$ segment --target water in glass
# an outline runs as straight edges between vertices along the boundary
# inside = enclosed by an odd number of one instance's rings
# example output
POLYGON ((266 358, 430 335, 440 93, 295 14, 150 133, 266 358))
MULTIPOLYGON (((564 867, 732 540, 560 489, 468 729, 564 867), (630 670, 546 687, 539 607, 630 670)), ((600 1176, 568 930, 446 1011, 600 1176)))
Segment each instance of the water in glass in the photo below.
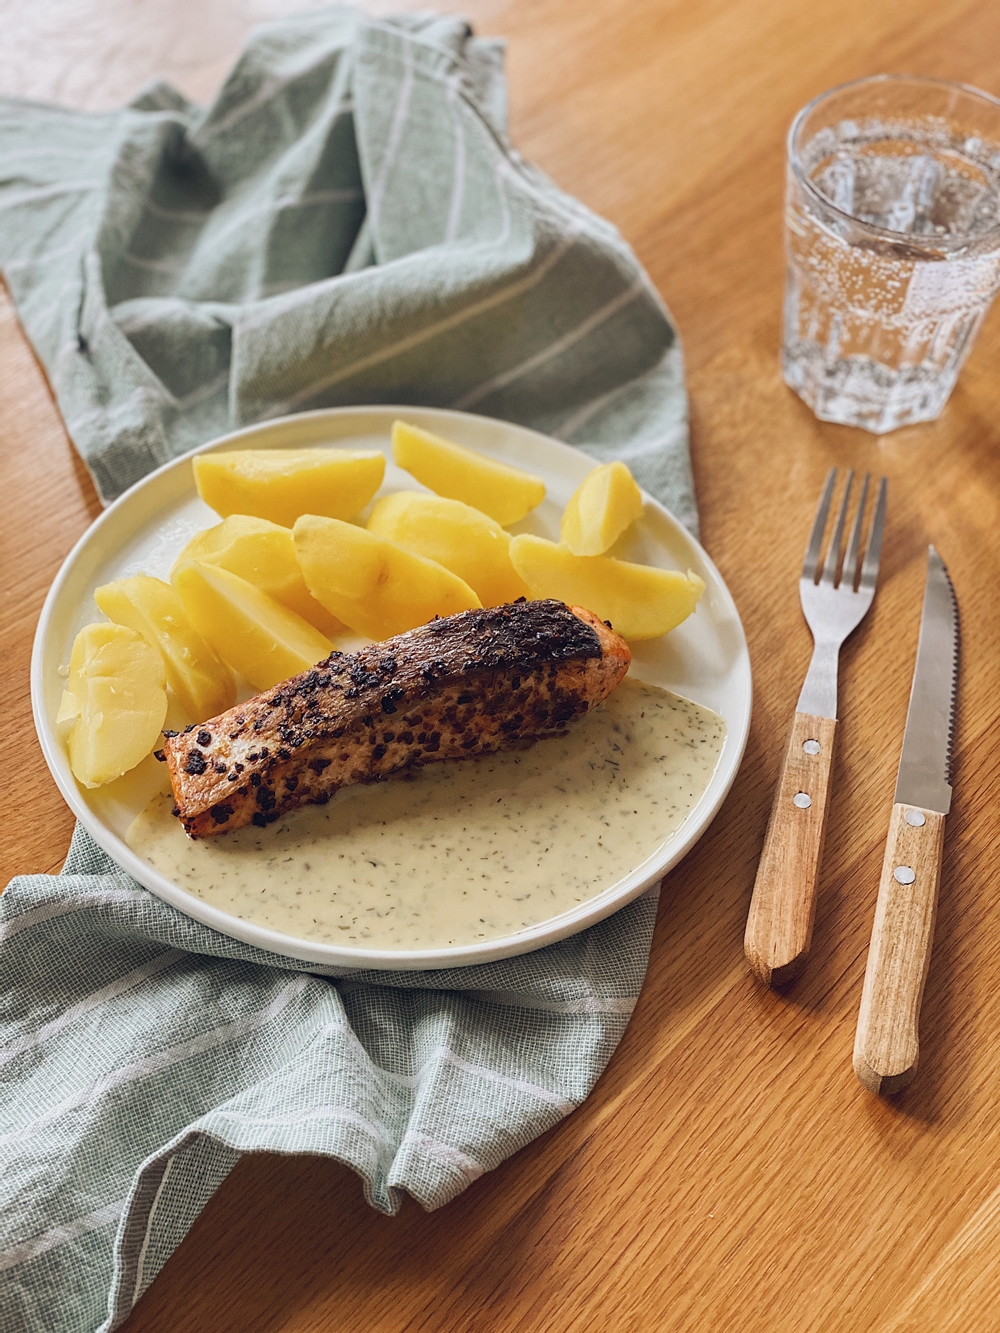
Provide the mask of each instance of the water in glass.
POLYGON ((790 160, 786 205, 788 259, 783 366, 785 378, 822 419, 854 425, 879 433, 939 416, 1000 281, 1000 144, 960 133, 943 117, 912 122, 877 117, 841 119, 823 127, 798 152, 798 170, 790 160))

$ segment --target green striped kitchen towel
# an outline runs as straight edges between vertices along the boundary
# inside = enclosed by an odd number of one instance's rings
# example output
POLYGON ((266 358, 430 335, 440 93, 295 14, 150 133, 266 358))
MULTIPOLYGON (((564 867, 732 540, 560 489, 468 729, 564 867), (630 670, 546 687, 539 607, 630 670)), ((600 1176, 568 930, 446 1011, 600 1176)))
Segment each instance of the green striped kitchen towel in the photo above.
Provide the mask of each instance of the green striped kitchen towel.
MULTIPOLYGON (((239 425, 312 407, 386 402, 453 406, 511 418, 578 445, 597 459, 625 457, 644 486, 694 526, 681 349, 662 302, 616 230, 563 194, 518 156, 506 139, 501 49, 455 19, 427 16, 374 21, 355 10, 334 8, 259 29, 208 111, 159 84, 121 112, 94 115, 0 101, 0 264, 74 441, 107 500, 171 457, 239 425)), ((333 1155, 357 1170, 371 1205, 391 1214, 406 1193, 434 1209, 557 1121, 584 1100, 621 1037, 645 974, 656 903, 653 893, 577 937, 519 959, 447 972, 346 974, 246 947, 186 918, 131 881, 79 828, 62 875, 17 877, 0 900, 0 1325, 6 1333, 90 1333, 120 1324, 243 1151, 333 1155)))

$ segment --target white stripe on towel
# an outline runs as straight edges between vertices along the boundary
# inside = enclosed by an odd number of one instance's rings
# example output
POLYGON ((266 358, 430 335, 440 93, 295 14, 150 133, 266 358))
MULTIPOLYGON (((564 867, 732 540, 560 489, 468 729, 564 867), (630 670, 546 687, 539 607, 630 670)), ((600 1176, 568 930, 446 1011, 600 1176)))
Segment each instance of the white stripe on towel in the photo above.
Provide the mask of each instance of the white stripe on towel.
POLYGON ((57 1120, 66 1113, 96 1101, 111 1090, 164 1070, 187 1059, 197 1056, 248 1034, 282 1012, 292 1000, 303 991, 310 982, 309 976, 300 976, 287 985, 265 1009, 170 1047, 152 1052, 142 1058, 105 1074, 88 1087, 76 1092, 62 1102, 49 1108, 33 1120, 0 1137, 0 1144, 31 1139, 39 1129, 57 1120))
POLYGON ((148 896, 143 891, 112 890, 107 892, 82 894, 35 908, 0 924, 0 944, 25 930, 61 916, 72 914, 95 905, 126 903, 145 904, 148 896))
POLYGON ((15 207, 21 204, 68 194, 83 193, 98 188, 102 182, 95 179, 25 189, 5 196, 0 201, 0 211, 15 207))
POLYGON ((492 1068, 473 1064, 458 1056, 447 1047, 438 1047, 435 1052, 444 1060, 463 1072, 496 1084, 524 1093, 553 1106, 564 1116, 576 1109, 576 1104, 549 1090, 527 1081, 502 1074, 492 1068))
POLYGON ((85 1234, 117 1222, 126 1207, 127 1199, 121 1199, 91 1212, 68 1223, 59 1224, 36 1236, 22 1242, 5 1253, 0 1253, 0 1271, 5 1271, 27 1262, 59 1246, 67 1243, 85 1234))
POLYGON ((485 1173, 485 1168, 477 1161, 459 1149, 416 1131, 406 1131, 401 1142, 401 1148, 408 1146, 453 1168, 461 1174, 467 1185, 472 1183, 485 1173))
MULTIPOLYGON (((562 440, 569 440, 573 434, 602 410, 607 404, 640 384, 663 368, 665 357, 649 369, 625 383, 618 385, 606 392, 588 401, 568 417, 558 429, 553 432, 553 437, 562 440)), ((674 350, 672 347, 667 354, 668 358, 674 350)))
POLYGON ((465 194, 466 160, 466 146, 462 114, 463 102, 458 99, 462 77, 461 71, 456 71, 448 78, 446 98, 453 125, 455 138, 452 194, 450 202, 444 237, 445 242, 453 242, 457 237, 460 226, 465 194))
POLYGON ((275 406, 261 416, 262 421, 298 410, 301 405, 326 389, 362 371, 412 349, 442 333, 446 332, 491 309, 516 297, 538 285, 571 247, 578 235, 578 229, 572 225, 536 268, 520 279, 482 299, 457 311, 450 315, 362 358, 312 383, 284 402, 275 406))
POLYGON ((0 1048, 0 1067, 4 1066, 19 1055, 58 1034, 95 1008, 126 993, 142 982, 160 973, 187 956, 182 950, 170 949, 89 995, 34 1031, 24 1034, 0 1048))
POLYGON ((384 156, 370 189, 368 199, 368 215, 373 231, 377 229, 381 204, 388 178, 396 158, 409 112, 409 106, 414 83, 413 55, 410 42, 403 44, 403 75, 384 156))
POLYGON ((325 1025, 316 1033, 316 1037, 332 1033, 345 1036, 370 1065, 372 1069, 398 1085, 411 1089, 419 1088, 427 1080, 428 1072, 436 1060, 440 1060, 470 1075, 518 1091, 554 1106, 564 1115, 575 1109, 576 1104, 545 1088, 525 1080, 506 1075, 490 1067, 474 1064, 465 1060, 443 1043, 434 1047, 416 1074, 409 1075, 390 1070, 376 1063, 348 1023, 342 1021, 325 1025))
POLYGON ((501 991, 482 990, 463 992, 465 997, 497 1005, 565 1015, 631 1015, 637 1002, 637 997, 605 997, 591 996, 565 1001, 548 1000, 501 991))
POLYGON ((563 353, 637 297, 647 287, 643 279, 637 279, 633 284, 597 310, 575 328, 563 335, 548 346, 519 364, 485 381, 453 402, 450 407, 456 410, 463 410, 480 401, 493 391, 507 385, 523 375, 563 353))
POLYGON ((171 1173, 176 1160, 176 1154, 168 1159, 150 1207, 147 1217, 146 1227, 136 1264, 136 1274, 131 1304, 134 1305, 143 1291, 144 1266, 151 1237, 154 1217, 167 1181, 171 1173))

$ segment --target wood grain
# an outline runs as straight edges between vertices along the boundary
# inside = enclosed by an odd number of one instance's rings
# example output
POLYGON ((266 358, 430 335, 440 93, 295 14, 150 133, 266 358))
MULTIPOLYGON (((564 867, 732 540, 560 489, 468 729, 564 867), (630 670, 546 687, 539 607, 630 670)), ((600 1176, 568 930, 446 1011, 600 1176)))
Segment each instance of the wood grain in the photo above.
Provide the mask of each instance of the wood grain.
POLYGON ((930 961, 939 890, 944 840, 945 816, 939 813, 897 803, 892 808, 859 1012, 853 1061, 858 1080, 872 1093, 894 1094, 907 1086, 916 1072, 919 1055, 919 1015, 930 961))
POLYGON ((751 898, 744 939, 744 952, 753 973, 766 985, 780 988, 797 979, 805 966, 812 940, 828 811, 837 722, 833 719, 796 712, 792 723, 751 898))
MULTIPOLYGON (((126 1324, 129 1333, 350 1333, 699 1332, 739 1328, 745 1333, 977 1333, 995 1328, 1000 1271, 1000 904, 989 889, 1000 849, 994 797, 1000 783, 997 592, 1000 581, 1000 319, 994 310, 941 420, 879 438, 819 422, 780 382, 783 138, 793 113, 818 91, 857 76, 895 69, 959 79, 1000 94, 1000 7, 967 0, 670 0, 434 0, 439 7, 467 13, 483 33, 508 36, 512 137, 526 156, 623 231, 668 302, 684 335, 703 538, 732 590, 747 630, 755 674, 755 717, 740 777, 711 830, 665 884, 647 984, 625 1039, 594 1094, 575 1115, 431 1216, 409 1204, 395 1220, 374 1215, 347 1169, 315 1158, 247 1158, 233 1173, 126 1324), (877 602, 842 654, 837 754, 811 965, 784 997, 758 986, 742 959, 743 928, 790 717, 811 651, 795 588, 816 495, 831 464, 889 476, 891 501, 877 602), (893 1100, 871 1098, 851 1072, 851 1052, 909 690, 929 540, 941 550, 956 588, 963 619, 963 684, 941 898, 924 1001, 920 1075, 893 1100)), ((4 499, 2 604, 9 803, 0 838, 7 873, 57 867, 71 826, 32 737, 26 673, 33 624, 52 573, 98 506, 8 308, 0 305, 0 465, 4 499)), ((96 107, 120 103, 152 76, 168 77, 196 98, 208 98, 254 23, 306 5, 297 0, 38 0, 5 8, 0 91, 96 107)), ((380 0, 378 10, 426 7, 426 0, 380 0)))

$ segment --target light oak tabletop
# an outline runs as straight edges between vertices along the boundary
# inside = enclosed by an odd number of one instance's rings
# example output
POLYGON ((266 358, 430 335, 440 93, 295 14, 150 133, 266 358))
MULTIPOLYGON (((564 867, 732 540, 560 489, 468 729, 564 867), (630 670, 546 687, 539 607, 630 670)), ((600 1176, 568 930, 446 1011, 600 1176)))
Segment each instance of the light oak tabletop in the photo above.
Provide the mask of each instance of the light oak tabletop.
MULTIPOLYGON (((230 1176, 127 1322, 128 1333, 312 1333, 483 1333, 544 1330, 963 1333, 1000 1328, 1000 913, 990 871, 1000 852, 997 788, 1000 777, 1000 316, 994 311, 941 420, 882 438, 818 423, 779 378, 784 133, 796 109, 822 89, 862 75, 898 70, 958 79, 1000 94, 1000 7, 971 0, 587 0, 437 0, 438 7, 468 14, 482 34, 507 36, 512 136, 518 147, 572 194, 612 221, 634 247, 678 320, 687 358, 694 463, 704 541, 730 586, 745 623, 755 674, 755 717, 743 769, 710 832, 665 883, 647 983, 626 1036, 592 1097, 567 1120, 433 1215, 411 1201, 394 1220, 373 1213, 348 1169, 308 1157, 247 1157, 230 1176), (887 474, 891 493, 880 592, 870 616, 843 652, 839 746, 812 959, 803 978, 782 997, 754 982, 741 955, 743 927, 784 740, 811 648, 795 587, 816 496, 833 463, 887 474), (922 1065, 913 1084, 893 1101, 874 1099, 854 1079, 850 1056, 913 665, 928 541, 945 556, 962 609, 963 657, 953 811, 947 826, 941 903, 922 1020, 922 1065)), ((31 726, 27 669, 35 621, 49 581, 99 506, 6 297, 0 298, 0 552, 7 809, 0 827, 0 884, 15 873, 57 871, 73 824, 46 770, 31 726)), ((254 23, 305 7, 301 0, 36 0, 3 9, 0 92, 96 109, 121 103, 152 77, 165 77, 199 100, 211 97, 254 23)))

